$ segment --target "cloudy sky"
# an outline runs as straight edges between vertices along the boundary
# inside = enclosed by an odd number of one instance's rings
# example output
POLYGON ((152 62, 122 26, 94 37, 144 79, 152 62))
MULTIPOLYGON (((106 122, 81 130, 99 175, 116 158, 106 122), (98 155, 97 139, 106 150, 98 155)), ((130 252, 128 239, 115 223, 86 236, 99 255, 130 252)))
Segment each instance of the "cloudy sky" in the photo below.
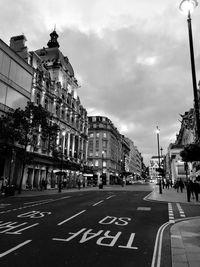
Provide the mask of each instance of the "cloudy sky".
MULTIPOLYGON (((59 38, 60 48, 64 55, 68 57, 73 67, 80 86, 79 93, 82 104, 87 110, 89 115, 99 115, 106 116, 111 119, 120 132, 134 141, 139 150, 142 154, 147 165, 152 155, 157 155, 156 126, 160 127, 160 143, 165 154, 170 142, 174 142, 180 127, 180 115, 193 106, 193 97, 188 40, 187 23, 186 17, 178 11, 179 1, 175 0, 136 0, 36 0, 32 1, 24 0, 0 0, 0 38, 9 45, 11 36, 19 35, 23 33, 26 37, 29 51, 44 47, 50 39, 49 35, 55 25, 59 38)), ((195 58, 196 62, 197 82, 199 81, 200 55, 200 5, 192 15, 195 58)))

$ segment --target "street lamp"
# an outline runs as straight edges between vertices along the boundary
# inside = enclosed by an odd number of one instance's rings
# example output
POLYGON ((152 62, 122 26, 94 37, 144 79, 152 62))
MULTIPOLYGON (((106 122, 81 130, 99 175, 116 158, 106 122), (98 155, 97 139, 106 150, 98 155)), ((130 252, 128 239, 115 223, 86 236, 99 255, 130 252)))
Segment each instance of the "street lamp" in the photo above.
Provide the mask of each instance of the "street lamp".
POLYGON ((65 150, 65 138, 66 132, 64 131, 62 132, 63 140, 63 145, 61 149, 62 149, 61 156, 61 167, 59 179, 58 187, 58 191, 60 194, 62 187, 62 181, 63 167, 63 158, 65 150))
POLYGON ((192 80, 193 84, 194 104, 195 115, 196 123, 196 139, 198 143, 200 136, 200 129, 199 110, 198 96, 197 89, 196 75, 195 64, 194 56, 193 41, 192 29, 191 20, 191 13, 193 12, 194 8, 196 8, 198 4, 197 0, 182 0, 179 6, 180 11, 187 15, 188 28, 189 40, 190 56, 191 62, 192 80))
MULTIPOLYGON (((160 154, 159 139, 159 135, 160 131, 157 125, 156 129, 157 139, 157 144, 158 154, 158 158, 159 172, 158 172, 160 175, 160 166, 161 168, 160 161, 160 154)), ((159 178, 159 193, 162 194, 162 188, 160 176, 159 178)))

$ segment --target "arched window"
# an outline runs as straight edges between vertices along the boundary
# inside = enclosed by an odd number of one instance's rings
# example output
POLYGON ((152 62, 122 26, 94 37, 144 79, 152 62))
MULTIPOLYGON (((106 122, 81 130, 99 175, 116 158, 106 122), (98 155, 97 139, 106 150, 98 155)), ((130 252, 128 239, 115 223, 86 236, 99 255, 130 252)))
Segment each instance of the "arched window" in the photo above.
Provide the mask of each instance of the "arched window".
POLYGON ((41 98, 40 93, 37 93, 36 96, 36 103, 38 106, 41 102, 41 98))

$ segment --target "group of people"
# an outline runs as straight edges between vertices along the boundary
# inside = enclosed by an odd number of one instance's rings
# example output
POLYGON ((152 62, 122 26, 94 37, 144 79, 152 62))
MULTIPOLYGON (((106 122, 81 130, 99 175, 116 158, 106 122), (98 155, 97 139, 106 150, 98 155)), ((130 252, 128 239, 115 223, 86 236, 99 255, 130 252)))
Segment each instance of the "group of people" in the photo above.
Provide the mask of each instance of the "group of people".
POLYGON ((172 181, 168 179, 164 179, 166 178, 162 179, 162 186, 164 190, 165 186, 168 190, 171 185, 172 188, 172 181))
POLYGON ((187 201, 190 202, 192 196, 193 199, 197 199, 195 200, 198 201, 198 195, 200 192, 200 183, 197 181, 200 179, 196 178, 197 179, 193 180, 191 178, 184 182, 183 181, 180 177, 174 184, 174 187, 177 191, 178 193, 180 189, 181 194, 186 186, 187 196, 187 201))

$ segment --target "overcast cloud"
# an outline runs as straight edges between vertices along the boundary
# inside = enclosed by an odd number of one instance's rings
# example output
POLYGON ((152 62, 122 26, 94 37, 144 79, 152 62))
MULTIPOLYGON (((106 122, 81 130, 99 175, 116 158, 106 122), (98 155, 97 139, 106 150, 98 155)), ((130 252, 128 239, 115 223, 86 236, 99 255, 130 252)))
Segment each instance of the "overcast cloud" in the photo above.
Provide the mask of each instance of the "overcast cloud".
MULTIPOLYGON (((187 24, 187 20, 178 10, 179 1, 175 0, 144 0, 140 1, 132 0, 42 0, 29 1, 25 0, 0 0, 0 38, 9 45, 10 36, 25 34, 29 51, 44 47, 48 42, 50 33, 56 24, 56 30, 59 35, 60 48, 64 55, 68 57, 73 67, 80 85, 79 94, 82 104, 87 110, 89 115, 98 115, 107 116, 114 124, 122 134, 132 139, 142 154, 147 165, 151 156, 157 154, 157 145, 155 129, 158 124, 160 131, 160 142, 165 154, 170 142, 173 142, 180 128, 179 116, 192 107, 193 103, 193 96, 190 63, 187 24)), ((200 7, 198 7, 192 17, 195 55, 197 75, 197 83, 199 79, 200 57, 200 7)))

